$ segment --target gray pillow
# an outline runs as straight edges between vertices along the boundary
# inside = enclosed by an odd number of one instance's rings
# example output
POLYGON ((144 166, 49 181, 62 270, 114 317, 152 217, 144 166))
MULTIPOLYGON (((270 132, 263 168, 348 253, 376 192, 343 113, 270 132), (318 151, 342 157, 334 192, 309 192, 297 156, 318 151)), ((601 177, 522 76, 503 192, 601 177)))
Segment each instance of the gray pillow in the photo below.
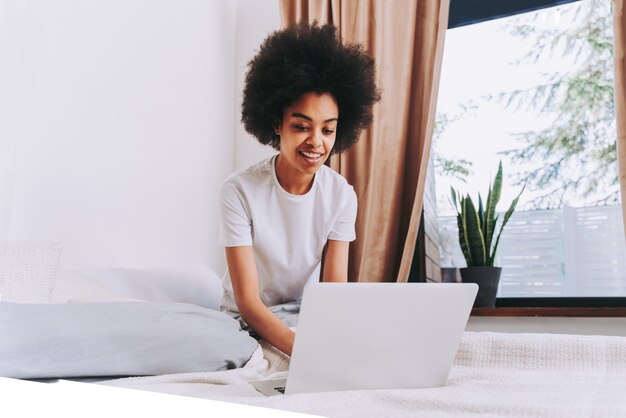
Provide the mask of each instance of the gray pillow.
POLYGON ((46 378, 112 376, 136 376, 194 372, 208 372, 243 367, 259 344, 247 332, 241 331, 237 321, 222 312, 193 305, 171 302, 125 302, 66 304, 24 304, 0 302, 0 376, 16 378, 46 378))

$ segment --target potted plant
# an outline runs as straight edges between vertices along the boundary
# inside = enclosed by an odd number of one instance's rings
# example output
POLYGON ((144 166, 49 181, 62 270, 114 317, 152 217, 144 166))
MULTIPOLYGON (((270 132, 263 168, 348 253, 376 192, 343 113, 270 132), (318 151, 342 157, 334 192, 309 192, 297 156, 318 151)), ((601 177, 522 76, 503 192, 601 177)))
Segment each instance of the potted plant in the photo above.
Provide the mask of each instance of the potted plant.
POLYGON ((500 160, 498 171, 494 180, 493 185, 489 185, 488 195, 484 205, 480 194, 478 194, 478 208, 468 194, 463 196, 452 188, 451 192, 453 205, 457 213, 457 220, 459 232, 459 242, 468 267, 460 269, 461 277, 463 282, 472 282, 480 285, 474 307, 494 307, 502 267, 495 267, 494 262, 500 238, 502 231, 513 213, 523 190, 512 202, 509 208, 505 213, 494 242, 494 237, 499 217, 496 213, 496 207, 501 197, 502 181, 502 164, 500 160))

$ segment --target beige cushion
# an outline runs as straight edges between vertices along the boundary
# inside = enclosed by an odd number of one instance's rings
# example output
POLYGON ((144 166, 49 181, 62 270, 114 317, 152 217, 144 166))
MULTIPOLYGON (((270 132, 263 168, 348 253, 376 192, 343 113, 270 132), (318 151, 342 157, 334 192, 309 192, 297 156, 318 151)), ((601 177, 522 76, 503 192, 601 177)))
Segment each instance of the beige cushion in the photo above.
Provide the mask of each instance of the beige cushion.
POLYGON ((88 280, 76 272, 66 270, 59 268, 56 277, 56 283, 51 296, 50 303, 75 303, 98 302, 118 302, 139 301, 139 299, 132 298, 121 295, 114 292, 88 280))
POLYGON ((8 302, 27 303, 46 303, 50 302, 53 289, 55 285, 56 275, 64 244, 60 242, 14 241, 0 241, 0 300, 8 302))

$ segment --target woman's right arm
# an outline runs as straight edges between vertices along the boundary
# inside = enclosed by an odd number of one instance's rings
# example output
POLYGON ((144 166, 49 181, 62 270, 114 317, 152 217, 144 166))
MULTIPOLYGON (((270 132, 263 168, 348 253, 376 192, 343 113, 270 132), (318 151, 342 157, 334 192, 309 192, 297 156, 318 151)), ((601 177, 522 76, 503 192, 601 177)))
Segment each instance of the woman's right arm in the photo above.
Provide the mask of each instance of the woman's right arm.
POLYGON ((258 276, 252 246, 240 246, 238 247, 226 247, 226 257, 230 276, 234 292, 235 302, 243 320, 265 340, 286 354, 291 356, 295 335, 288 327, 265 306, 260 297, 258 276))

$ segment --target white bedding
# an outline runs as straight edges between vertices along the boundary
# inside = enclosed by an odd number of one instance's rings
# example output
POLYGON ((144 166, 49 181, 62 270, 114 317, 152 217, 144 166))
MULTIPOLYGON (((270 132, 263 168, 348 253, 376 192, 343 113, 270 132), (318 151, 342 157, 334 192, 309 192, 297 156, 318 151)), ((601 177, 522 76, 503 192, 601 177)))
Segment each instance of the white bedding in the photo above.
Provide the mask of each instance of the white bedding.
MULTIPOLYGON (((265 378, 286 377, 289 358, 262 342, 243 368, 215 372, 175 374, 110 380, 98 383, 108 385, 241 403, 332 417, 415 417, 465 416, 566 417, 601 417, 626 416, 626 337, 541 334, 474 333, 466 331, 446 385, 442 388, 332 392, 264 397, 247 382, 265 378)), ((200 295, 202 301, 210 301, 214 286, 206 287, 204 277, 194 275, 189 281, 172 278, 184 288, 171 287, 171 281, 145 282, 136 294, 120 296, 154 301, 153 286, 159 285, 159 298, 187 302, 177 298, 200 295), (200 287, 207 291, 198 293, 200 287)), ((84 291, 93 287, 71 285, 81 278, 76 276, 71 283, 55 283, 63 298, 93 297, 93 289, 85 296, 84 291)), ((10 284, 19 284, 24 294, 35 296, 50 293, 49 282, 33 293, 31 287, 41 284, 37 273, 28 279, 12 280, 10 284)), ((0 263, 3 271, 21 265, 20 253, 12 251, 13 257, 0 263)), ((295 311, 286 309, 275 313, 280 316, 298 315, 295 311)), ((154 276, 141 274, 141 284, 154 276)), ((30 266, 25 272, 36 272, 35 266, 30 266)), ((108 282, 117 276, 106 273, 108 282)), ((21 300, 25 303, 40 302, 36 300, 21 300)))
POLYGON ((478 333, 465 332, 446 386, 429 389, 377 390, 289 395, 266 397, 255 391, 247 382, 262 378, 285 377, 289 359, 263 342, 244 368, 220 372, 170 375, 112 380, 100 384, 213 399, 334 417, 415 417, 466 416, 480 414, 485 416, 598 417, 626 416, 626 337, 536 334, 478 333))

